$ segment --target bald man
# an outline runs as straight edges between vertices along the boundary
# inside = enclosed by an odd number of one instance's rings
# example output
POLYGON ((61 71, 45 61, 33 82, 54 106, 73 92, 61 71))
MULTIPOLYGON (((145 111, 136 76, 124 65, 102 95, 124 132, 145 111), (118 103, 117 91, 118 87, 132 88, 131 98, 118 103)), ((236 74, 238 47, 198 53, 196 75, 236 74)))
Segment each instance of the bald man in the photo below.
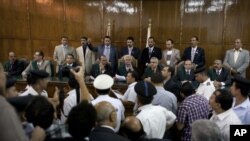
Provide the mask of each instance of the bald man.
POLYGON ((97 112, 97 126, 92 132, 90 135, 90 141, 101 141, 99 140, 106 141, 114 140, 117 141, 128 141, 127 139, 120 136, 115 133, 116 121, 117 118, 116 117, 117 115, 115 107, 110 103, 106 101, 104 101, 97 103, 95 106, 95 108, 97 112))
POLYGON ((21 77, 21 74, 24 69, 24 63, 20 61, 17 58, 16 60, 16 56, 14 52, 9 52, 9 59, 4 65, 4 70, 7 75, 13 77, 21 77))

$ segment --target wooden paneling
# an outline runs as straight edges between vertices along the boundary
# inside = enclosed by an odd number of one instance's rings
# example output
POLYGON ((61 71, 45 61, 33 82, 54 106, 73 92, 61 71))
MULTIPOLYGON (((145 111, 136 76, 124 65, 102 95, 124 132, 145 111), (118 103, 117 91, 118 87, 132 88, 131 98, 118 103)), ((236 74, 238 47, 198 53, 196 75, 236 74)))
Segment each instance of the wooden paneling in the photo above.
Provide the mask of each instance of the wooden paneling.
MULTIPOLYGON (((111 20, 111 35, 113 43, 119 50, 126 45, 126 40, 127 36, 134 36, 136 45, 142 49, 145 47, 147 34, 148 20, 152 18, 152 28, 151 35, 155 37, 156 41, 156 45, 163 49, 165 48, 165 39, 172 38, 175 42, 175 47, 181 49, 181 55, 185 47, 189 46, 190 36, 197 35, 200 40, 200 46, 204 48, 206 53, 207 66, 211 65, 216 58, 223 59, 227 49, 232 49, 235 38, 242 38, 243 48, 250 49, 250 34, 248 31, 250 27, 249 9, 250 5, 250 1, 246 0, 148 0, 77 0, 0 0, 0 27, 0 45, 1 49, 0 62, 7 60, 9 51, 15 51, 18 57, 25 57, 32 59, 35 50, 39 49, 43 50, 47 58, 52 58, 55 45, 60 44, 60 37, 67 34, 71 46, 76 47, 80 46, 80 36, 87 36, 91 38, 94 46, 102 44, 102 39, 106 34, 108 21, 111 20)), ((249 72, 246 76, 250 77, 249 72)))

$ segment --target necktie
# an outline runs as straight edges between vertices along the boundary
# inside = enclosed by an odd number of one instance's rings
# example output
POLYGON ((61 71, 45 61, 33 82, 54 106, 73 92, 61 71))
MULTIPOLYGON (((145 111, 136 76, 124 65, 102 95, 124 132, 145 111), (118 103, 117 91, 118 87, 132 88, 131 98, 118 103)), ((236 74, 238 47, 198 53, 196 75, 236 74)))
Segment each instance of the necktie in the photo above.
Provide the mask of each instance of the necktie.
POLYGON ((110 53, 110 47, 109 46, 105 46, 104 53, 103 53, 106 57, 109 63, 110 60, 109 59, 110 55, 109 57, 110 53))
POLYGON ((191 61, 193 62, 195 54, 195 50, 196 49, 192 48, 191 53, 191 61))
POLYGON ((219 77, 220 73, 219 70, 216 70, 216 73, 219 77))
POLYGON ((191 79, 190 78, 190 70, 187 70, 186 72, 187 80, 191 79))
POLYGON ((149 58, 151 58, 152 50, 152 48, 149 48, 149 58))

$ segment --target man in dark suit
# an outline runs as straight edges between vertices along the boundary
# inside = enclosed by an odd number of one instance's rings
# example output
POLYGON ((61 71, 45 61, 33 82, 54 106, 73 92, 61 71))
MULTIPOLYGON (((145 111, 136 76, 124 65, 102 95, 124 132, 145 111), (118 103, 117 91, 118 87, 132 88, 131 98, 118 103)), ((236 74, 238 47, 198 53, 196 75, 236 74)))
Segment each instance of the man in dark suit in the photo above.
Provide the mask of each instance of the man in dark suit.
POLYGON ((159 61, 156 57, 152 57, 150 60, 150 64, 148 66, 145 70, 143 76, 144 79, 148 81, 151 81, 151 76, 156 73, 161 74, 162 67, 163 66, 159 65, 159 61))
POLYGON ((100 74, 106 74, 111 76, 112 78, 114 75, 112 69, 110 65, 107 60, 106 56, 102 55, 101 57, 100 55, 100 59, 99 57, 100 62, 93 65, 91 71, 91 76, 95 78, 100 74))
POLYGON ((194 88, 197 88, 198 87, 198 83, 195 79, 194 70, 192 68, 192 64, 191 60, 187 60, 185 61, 184 62, 184 66, 180 66, 180 67, 177 71, 175 78, 179 83, 179 85, 180 85, 187 81, 191 82, 194 88))
POLYGON ((77 67, 78 66, 76 62, 75 63, 73 54, 67 54, 66 58, 66 62, 62 64, 62 65, 59 69, 59 74, 58 72, 59 76, 59 79, 62 79, 64 77, 70 77, 70 69, 73 68, 77 67))
POLYGON ((116 48, 112 45, 111 44, 111 37, 109 36, 105 36, 104 39, 104 44, 103 44, 100 46, 96 48, 92 47, 90 47, 90 51, 91 50, 98 53, 98 57, 99 56, 103 55, 106 56, 107 60, 110 64, 112 68, 112 70, 115 74, 116 73, 117 67, 117 60, 118 62, 117 52, 116 48))
POLYGON ((17 59, 16 58, 15 53, 13 52, 9 52, 9 59, 4 65, 4 70, 7 75, 11 77, 21 77, 21 74, 24 69, 24 62, 22 62, 17 59))
POLYGON ((149 65, 151 57, 155 57, 159 59, 157 60, 161 60, 162 56, 162 52, 160 48, 156 47, 155 46, 154 37, 149 37, 148 42, 148 47, 143 49, 141 57, 141 62, 143 66, 143 70, 149 65))
POLYGON ((192 62, 192 66, 195 70, 196 67, 200 67, 205 65, 205 52, 203 48, 198 47, 198 42, 199 44, 198 38, 197 36, 193 36, 191 39, 190 44, 192 45, 189 47, 185 48, 182 58, 183 61, 187 60, 191 60, 192 62))
POLYGON ((140 56, 140 49, 136 47, 134 47, 134 38, 132 37, 127 37, 127 47, 122 48, 120 54, 120 58, 124 56, 125 55, 130 55, 134 57, 134 58, 138 60, 140 56))
POLYGON ((164 85, 163 85, 165 90, 169 91, 175 95, 177 99, 178 103, 179 102, 181 97, 180 96, 180 88, 178 83, 174 81, 174 68, 169 66, 164 66, 161 72, 164 80, 164 85))
POLYGON ((222 61, 220 60, 215 60, 214 63, 214 65, 212 69, 209 69, 208 74, 212 82, 213 80, 214 82, 214 86, 217 88, 219 88, 223 86, 227 86, 231 84, 231 76, 229 70, 223 67, 222 66, 222 61))
POLYGON ((128 141, 127 139, 115 133, 114 129, 116 126, 116 117, 117 115, 116 110, 112 105, 112 104, 106 101, 104 101, 97 103, 95 106, 95 108, 97 112, 97 125, 91 133, 89 137, 90 141, 128 141))

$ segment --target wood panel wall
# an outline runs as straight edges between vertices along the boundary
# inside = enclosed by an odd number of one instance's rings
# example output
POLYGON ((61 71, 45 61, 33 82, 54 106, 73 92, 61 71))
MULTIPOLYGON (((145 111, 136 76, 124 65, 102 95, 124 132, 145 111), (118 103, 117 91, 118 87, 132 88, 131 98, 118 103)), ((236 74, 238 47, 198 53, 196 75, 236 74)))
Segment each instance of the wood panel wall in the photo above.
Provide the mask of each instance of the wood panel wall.
MULTIPOLYGON (((15 51, 18 57, 25 57, 32 59, 35 50, 42 49, 47 57, 51 58, 53 54, 54 46, 60 43, 60 36, 67 35, 72 46, 76 47, 80 45, 80 37, 84 35, 91 38, 94 45, 101 45, 101 39, 106 33, 107 24, 109 19, 111 22, 111 33, 112 41, 119 49, 125 46, 126 36, 134 36, 136 45, 142 49, 145 47, 148 19, 152 19, 152 36, 155 37, 157 46, 163 49, 165 48, 165 39, 172 38, 175 42, 175 47, 183 51, 188 45, 191 36, 195 35, 199 37, 200 41, 200 46, 204 48, 206 53, 207 66, 211 65, 214 59, 223 59, 225 54, 225 50, 232 48, 235 38, 241 38, 245 48, 249 50, 250 40, 250 20, 249 16, 250 10, 250 1, 246 0, 0 0, 0 57, 1 62, 8 59, 8 51, 15 51)), ((248 78, 250 77, 249 70, 248 72, 248 78)))

